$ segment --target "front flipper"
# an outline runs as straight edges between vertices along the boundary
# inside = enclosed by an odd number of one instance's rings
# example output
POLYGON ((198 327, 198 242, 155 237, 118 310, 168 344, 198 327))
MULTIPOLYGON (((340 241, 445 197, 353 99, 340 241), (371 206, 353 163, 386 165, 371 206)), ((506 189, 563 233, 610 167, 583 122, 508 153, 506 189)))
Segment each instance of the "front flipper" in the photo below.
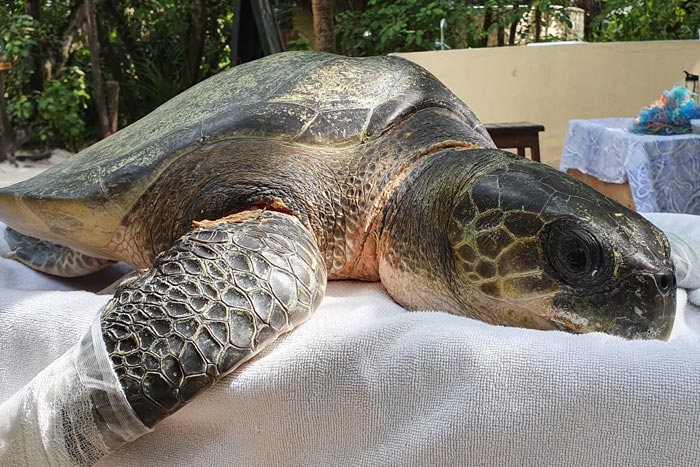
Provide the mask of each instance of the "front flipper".
POLYGON ((294 217, 274 212, 255 211, 234 216, 232 222, 211 223, 184 236, 169 250, 159 255, 148 272, 121 285, 101 317, 102 332, 111 363, 129 403, 143 423, 150 427, 177 410, 256 353, 265 345, 307 319, 320 303, 325 291, 326 273, 324 262, 311 233, 294 217))
POLYGON ((66 277, 75 277, 84 276, 98 271, 116 262, 115 261, 98 258, 90 257, 68 247, 63 246, 23 234, 7 226, 5 233, 5 239, 9 246, 10 250, 6 257, 20 262, 36 270, 57 276, 66 277))
POLYGON ((26 466, 45 465, 91 465, 123 444, 134 440, 148 432, 151 427, 183 406, 276 338, 307 319, 318 306, 325 292, 326 278, 325 264, 312 235, 296 218, 285 214, 259 211, 237 215, 218 223, 209 223, 185 235, 170 249, 157 257, 152 268, 123 282, 84 338, 40 373, 22 389, 0 405, 0 465, 26 466))

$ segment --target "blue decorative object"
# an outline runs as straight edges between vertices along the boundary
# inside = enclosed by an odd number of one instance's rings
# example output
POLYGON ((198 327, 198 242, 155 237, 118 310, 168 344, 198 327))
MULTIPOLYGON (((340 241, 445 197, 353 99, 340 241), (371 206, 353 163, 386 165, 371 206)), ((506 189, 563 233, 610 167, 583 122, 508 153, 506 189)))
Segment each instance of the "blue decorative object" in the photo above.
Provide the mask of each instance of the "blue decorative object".
POLYGON ((700 118, 700 108, 695 102, 693 93, 687 88, 679 85, 670 90, 663 91, 662 96, 651 106, 644 109, 637 118, 630 130, 635 133, 666 135, 690 133, 691 129, 690 120, 700 118))

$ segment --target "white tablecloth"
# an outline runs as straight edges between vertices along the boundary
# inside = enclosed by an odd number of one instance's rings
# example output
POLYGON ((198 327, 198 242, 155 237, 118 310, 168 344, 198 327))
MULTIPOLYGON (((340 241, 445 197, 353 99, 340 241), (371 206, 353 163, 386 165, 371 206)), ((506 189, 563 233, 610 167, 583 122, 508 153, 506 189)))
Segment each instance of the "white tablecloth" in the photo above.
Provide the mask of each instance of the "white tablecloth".
POLYGON ((607 118, 588 120, 570 120, 560 168, 564 171, 573 168, 602 181, 613 183, 629 182, 637 212, 667 212, 700 214, 700 135, 691 134, 664 136, 634 134, 628 131, 634 120, 630 118, 607 118))

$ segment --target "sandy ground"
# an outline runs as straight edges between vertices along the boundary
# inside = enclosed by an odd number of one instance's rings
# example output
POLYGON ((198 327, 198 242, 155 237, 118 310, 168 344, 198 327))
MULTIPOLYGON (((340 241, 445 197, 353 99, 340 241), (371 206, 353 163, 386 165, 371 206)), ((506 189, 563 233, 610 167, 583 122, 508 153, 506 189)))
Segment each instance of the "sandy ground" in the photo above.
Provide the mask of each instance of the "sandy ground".
POLYGON ((53 150, 50 158, 39 161, 17 161, 18 166, 14 166, 6 161, 0 162, 0 187, 7 186, 32 177, 70 157, 72 153, 62 150, 53 150))

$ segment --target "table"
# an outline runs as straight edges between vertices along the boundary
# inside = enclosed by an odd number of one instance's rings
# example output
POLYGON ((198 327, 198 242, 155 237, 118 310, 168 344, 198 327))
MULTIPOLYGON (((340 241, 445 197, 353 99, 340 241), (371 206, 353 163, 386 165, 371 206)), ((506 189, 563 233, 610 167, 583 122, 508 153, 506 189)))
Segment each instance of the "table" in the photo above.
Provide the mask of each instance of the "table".
POLYGON ((618 184, 628 183, 638 212, 668 212, 700 214, 700 135, 691 134, 664 136, 635 134, 628 131, 635 119, 629 118, 606 118, 590 120, 570 120, 560 168, 564 171, 577 170, 602 182, 618 184))
POLYGON ((531 159, 540 163, 540 154, 538 133, 545 130, 544 125, 525 122, 510 122, 508 123, 493 123, 485 124, 484 126, 498 148, 516 148, 519 155, 525 157, 525 149, 530 148, 531 159))

